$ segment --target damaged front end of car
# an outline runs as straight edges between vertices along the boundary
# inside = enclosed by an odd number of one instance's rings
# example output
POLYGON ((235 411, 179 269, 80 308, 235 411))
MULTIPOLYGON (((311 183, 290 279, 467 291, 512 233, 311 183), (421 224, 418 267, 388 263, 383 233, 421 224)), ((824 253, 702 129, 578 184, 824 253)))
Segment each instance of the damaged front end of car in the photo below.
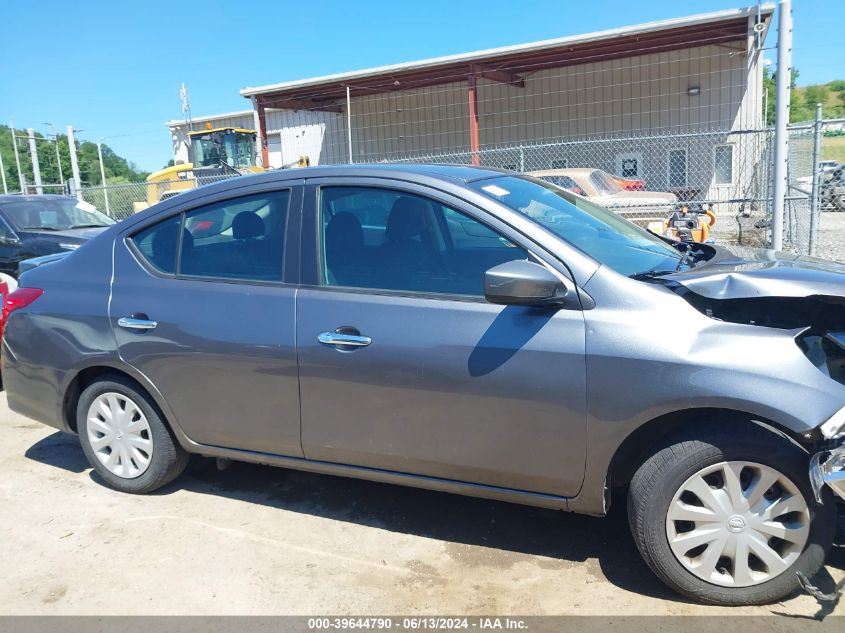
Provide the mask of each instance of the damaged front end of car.
MULTIPOLYGON (((716 256, 706 264, 678 274, 663 276, 660 281, 679 295, 700 312, 713 319, 733 323, 783 329, 793 334, 796 345, 819 372, 841 385, 845 385, 845 282, 845 265, 811 258, 757 250, 718 247, 716 256)), ((809 475, 817 501, 821 502, 823 487, 828 486, 840 500, 845 501, 845 405, 805 437, 804 447, 810 452, 809 475)))
MULTIPOLYGON (((797 331, 795 343, 804 355, 822 374, 845 386, 845 297, 813 295, 805 297, 750 297, 726 299, 715 299, 701 296, 686 289, 676 288, 678 292, 692 305, 711 318, 730 322, 797 331)), ((826 485, 845 502, 845 406, 817 428, 808 448, 818 451, 810 458, 810 478, 817 501, 822 502, 822 489, 826 485)))

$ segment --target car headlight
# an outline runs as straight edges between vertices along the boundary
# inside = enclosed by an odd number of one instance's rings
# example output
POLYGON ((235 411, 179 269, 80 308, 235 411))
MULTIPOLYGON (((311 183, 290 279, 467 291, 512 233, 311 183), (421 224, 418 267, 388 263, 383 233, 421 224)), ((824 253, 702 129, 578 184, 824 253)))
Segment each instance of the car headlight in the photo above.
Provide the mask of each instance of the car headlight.
POLYGON ((64 250, 74 250, 78 249, 81 245, 82 244, 76 243, 59 243, 59 247, 64 250))
POLYGON ((845 438, 845 407, 844 407, 838 411, 819 427, 824 438, 828 440, 834 440, 842 438, 845 438))

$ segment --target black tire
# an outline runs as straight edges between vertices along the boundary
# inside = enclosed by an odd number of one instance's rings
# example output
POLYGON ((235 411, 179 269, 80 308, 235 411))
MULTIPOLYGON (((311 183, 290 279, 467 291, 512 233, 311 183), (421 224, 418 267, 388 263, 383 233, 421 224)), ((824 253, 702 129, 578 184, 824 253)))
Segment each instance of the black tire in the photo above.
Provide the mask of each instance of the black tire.
POLYGON ((149 397, 134 381, 119 375, 109 375, 101 378, 84 389, 80 396, 77 406, 77 429, 83 451, 90 464, 104 482, 110 487, 125 493, 141 494, 153 491, 176 479, 184 471, 189 459, 189 454, 181 447, 164 421, 156 406, 149 397), (92 403, 101 395, 110 392, 116 392, 131 400, 143 413, 149 425, 153 447, 148 466, 142 474, 133 478, 125 478, 112 473, 96 456, 89 439, 87 413, 92 403))
POLYGON ((836 527, 836 505, 830 490, 824 489, 823 506, 816 502, 809 482, 807 453, 787 439, 758 425, 750 424, 730 427, 716 427, 704 433, 678 435, 670 439, 654 454, 641 465, 631 481, 628 496, 628 517, 634 540, 647 565, 663 582, 676 591, 698 602, 730 606, 768 604, 779 600, 795 592, 799 587, 796 571, 811 577, 821 568, 833 541, 836 527), (764 582, 746 587, 729 587, 705 581, 692 573, 678 560, 670 548, 666 524, 667 514, 674 495, 690 477, 709 466, 730 461, 755 462, 779 471, 797 487, 809 507, 810 527, 807 542, 799 556, 787 570, 764 582))

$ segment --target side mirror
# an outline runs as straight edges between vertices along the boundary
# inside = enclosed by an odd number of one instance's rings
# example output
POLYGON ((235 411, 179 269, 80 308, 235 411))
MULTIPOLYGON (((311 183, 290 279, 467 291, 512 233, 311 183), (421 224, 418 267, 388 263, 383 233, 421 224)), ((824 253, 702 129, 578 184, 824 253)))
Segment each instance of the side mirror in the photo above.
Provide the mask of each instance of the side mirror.
POLYGON ((0 235, 0 245, 11 246, 19 244, 20 240, 16 237, 11 236, 7 235, 0 235))
POLYGON ((536 263, 525 260, 515 260, 495 266, 485 272, 485 297, 488 302, 496 304, 541 307, 562 307, 569 298, 570 291, 566 284, 546 268, 536 263))

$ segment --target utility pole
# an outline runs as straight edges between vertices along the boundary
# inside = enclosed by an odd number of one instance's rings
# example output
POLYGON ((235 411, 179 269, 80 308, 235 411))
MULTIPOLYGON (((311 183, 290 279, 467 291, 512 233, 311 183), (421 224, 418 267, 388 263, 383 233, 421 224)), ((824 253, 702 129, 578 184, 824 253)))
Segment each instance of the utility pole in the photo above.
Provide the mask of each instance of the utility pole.
POLYGON ((180 95, 182 111, 186 116, 189 127, 189 131, 193 131, 193 126, 190 107, 187 89, 183 81, 180 87, 180 95))
POLYGON ((101 178, 102 187, 104 196, 105 210, 106 215, 110 215, 108 193, 106 186, 105 177, 104 167, 103 162, 101 145, 102 137, 97 140, 97 146, 99 162, 100 166, 101 178))
POLYGON ((5 195, 8 193, 6 177, 5 170, 2 157, 2 153, 0 153, 0 174, 2 174, 3 191, 5 195))
POLYGON ((64 189, 64 184, 65 184, 62 171, 62 167, 60 155, 59 142, 59 138, 56 131, 55 125, 52 123, 44 123, 44 125, 48 125, 51 127, 55 145, 57 161, 60 179, 60 183, 62 186, 63 191, 64 189))
POLYGON ((14 151, 19 179, 20 194, 26 194, 26 184, 25 177, 21 168, 20 160, 17 143, 17 139, 13 122, 10 119, 10 129, 12 137, 14 151))
POLYGON ((790 95, 792 76, 792 25, 791 0, 780 0, 778 7, 778 57, 776 87, 776 102, 775 139, 773 174, 772 223, 772 250, 782 250, 783 246, 784 211, 788 180, 788 128, 790 109, 790 95))
POLYGON ((82 186, 79 169, 76 145, 74 134, 73 126, 68 125, 66 129, 70 156, 71 161, 72 175, 74 182, 76 196, 79 201, 83 201, 82 192, 82 186))
POLYGON ((34 179, 37 194, 39 195, 43 194, 43 188, 41 178, 40 167, 37 152, 35 137, 33 128, 27 128, 27 133, 32 163, 34 179))

